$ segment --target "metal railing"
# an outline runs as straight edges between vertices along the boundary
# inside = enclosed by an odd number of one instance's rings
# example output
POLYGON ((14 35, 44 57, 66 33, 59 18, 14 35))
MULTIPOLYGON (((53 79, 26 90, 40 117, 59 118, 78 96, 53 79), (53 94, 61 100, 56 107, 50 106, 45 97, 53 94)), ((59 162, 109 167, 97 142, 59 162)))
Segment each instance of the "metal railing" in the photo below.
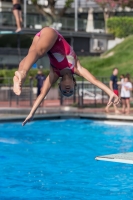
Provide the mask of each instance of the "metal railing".
MULTIPOLYGON (((46 19, 45 17, 39 14, 30 13, 32 14, 27 14, 27 27, 31 28, 35 28, 33 27, 37 24, 45 24, 47 20, 46 19)), ((13 12, 0 12, 0 25, 5 26, 16 26, 15 19, 12 13, 13 12)))
MULTIPOLYGON (((80 107, 80 108, 85 107, 90 107, 88 106, 94 107, 101 106, 105 105, 108 101, 108 95, 103 91, 94 85, 90 83, 83 78, 82 79, 81 81, 76 80, 77 85, 73 96, 69 98, 67 98, 61 95, 60 102, 61 105, 70 105, 80 107)), ((99 77, 98 79, 102 81, 102 82, 108 86, 109 84, 109 77, 99 77)))
MULTIPOLYGON (((65 105, 81 107, 90 107, 88 106, 94 107, 101 106, 106 104, 108 100, 108 96, 100 89, 88 82, 83 79, 79 80, 78 81, 79 77, 77 80, 77 84, 76 89, 73 96, 69 97, 70 98, 63 97, 59 91, 58 87, 57 85, 52 87, 46 98, 43 103, 43 106, 60 106, 65 105)), ((36 98, 37 90, 36 86, 36 82, 34 79, 30 79, 26 81, 26 82, 23 86, 22 93, 20 96, 16 96, 13 91, 13 85, 12 78, 6 78, 6 79, 1 77, 0 80, 0 107, 32 107, 36 98)), ((108 85, 109 79, 108 77, 104 77, 100 78, 97 78, 106 84, 107 85, 108 85)))
MULTIPOLYGON (((43 16, 39 14, 27 14, 27 28, 36 28, 39 24, 39 29, 41 29, 41 27, 50 26, 52 26, 58 30, 70 30, 74 31, 74 22, 75 24, 74 18, 62 17, 61 18, 57 17, 52 23, 47 19, 43 16)), ((0 12, 0 26, 11 26, 15 27, 16 25, 14 17, 12 13, 13 12, 0 12)), ((86 31, 87 22, 87 18, 85 19, 80 19, 79 17, 78 22, 78 30, 81 31, 86 31)), ((94 20, 94 29, 103 29, 105 28, 104 21, 100 20, 94 20)))
MULTIPOLYGON (((35 28, 37 24, 38 25, 41 25, 41 27, 53 25, 51 26, 55 26, 56 29, 70 30, 74 30, 74 19, 72 18, 64 18, 66 17, 61 18, 57 18, 52 24, 48 21, 43 16, 35 14, 27 14, 27 28, 35 28), (61 25, 61 26, 58 25, 62 24, 61 25)), ((0 13, 0 25, 5 26, 16 26, 14 16, 13 17, 12 13, 4 12, 6 13, 0 13)), ((78 26, 80 31, 84 31, 86 30, 87 20, 85 19, 79 19, 78 22, 78 26)))
MULTIPOLYGON (((63 17, 61 18, 57 18, 53 24, 52 25, 56 24, 57 27, 55 27, 56 29, 65 30, 72 30, 73 32, 74 28, 75 22, 74 18, 69 18, 63 17), (59 29, 58 27, 59 25, 59 29)), ((87 21, 87 19, 78 19, 78 30, 81 31, 86 31, 87 21)))

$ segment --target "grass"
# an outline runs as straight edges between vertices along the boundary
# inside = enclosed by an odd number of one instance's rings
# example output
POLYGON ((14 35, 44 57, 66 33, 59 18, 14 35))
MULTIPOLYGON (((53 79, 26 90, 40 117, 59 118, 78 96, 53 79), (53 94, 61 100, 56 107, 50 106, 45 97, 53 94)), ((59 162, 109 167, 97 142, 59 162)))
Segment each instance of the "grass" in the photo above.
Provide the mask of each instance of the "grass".
POLYGON ((80 57, 81 64, 86 68, 94 75, 98 77, 106 76, 110 76, 111 73, 113 68, 116 67, 119 69, 119 73, 122 74, 130 73, 131 76, 133 76, 133 36, 128 36, 123 42, 112 49, 103 54, 101 57, 80 57), (112 51, 113 55, 108 57, 108 56, 112 51))

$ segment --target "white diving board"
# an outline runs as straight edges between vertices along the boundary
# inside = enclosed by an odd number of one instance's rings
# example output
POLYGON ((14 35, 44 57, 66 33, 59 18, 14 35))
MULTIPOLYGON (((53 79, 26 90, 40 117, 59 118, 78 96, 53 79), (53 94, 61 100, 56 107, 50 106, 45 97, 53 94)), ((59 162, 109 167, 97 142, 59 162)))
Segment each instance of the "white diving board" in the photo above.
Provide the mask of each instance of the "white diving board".
POLYGON ((125 153, 113 154, 101 156, 97 156, 95 159, 99 161, 104 161, 115 162, 122 163, 133 164, 133 152, 128 152, 130 153, 125 153))
MULTIPOLYGON (((8 31, 2 30, 4 31, 0 31, 0 35, 6 35, 10 34, 14 35, 17 34, 15 35, 19 34, 23 34, 23 32, 22 31, 18 32, 12 31, 8 31)), ((26 32, 26 34, 27 34, 27 33, 26 32)))
POLYGON ((0 34, 11 34, 16 32, 10 31, 0 31, 0 34))

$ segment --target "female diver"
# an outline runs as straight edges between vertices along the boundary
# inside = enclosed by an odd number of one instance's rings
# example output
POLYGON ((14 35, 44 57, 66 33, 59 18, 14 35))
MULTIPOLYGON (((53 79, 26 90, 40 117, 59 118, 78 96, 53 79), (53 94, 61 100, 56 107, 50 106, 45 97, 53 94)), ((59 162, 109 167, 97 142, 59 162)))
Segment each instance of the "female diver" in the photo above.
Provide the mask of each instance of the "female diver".
POLYGON ((19 66, 18 71, 15 72, 15 75, 13 79, 14 83, 14 85, 13 90, 16 95, 21 95, 22 85, 26 77, 28 72, 33 64, 40 58, 44 56, 46 52, 49 57, 50 61, 50 72, 45 81, 41 90, 41 93, 37 98, 31 110, 31 111, 25 120, 22 125, 25 125, 26 123, 31 121, 37 109, 44 98, 47 94, 53 84, 61 77, 61 80, 59 84, 59 88, 61 92, 63 95, 68 97, 72 95, 74 93, 74 89, 76 84, 73 74, 76 74, 83 77, 88 81, 95 85, 104 91, 108 94, 110 98, 109 99, 108 105, 112 103, 117 104, 118 104, 120 100, 119 97, 114 94, 108 87, 98 80, 86 69, 82 66, 81 65, 74 51, 71 46, 67 43, 63 36, 58 33, 55 29, 48 27, 44 27, 40 32, 36 34, 33 40, 32 44, 30 48, 27 56, 20 62, 19 66))

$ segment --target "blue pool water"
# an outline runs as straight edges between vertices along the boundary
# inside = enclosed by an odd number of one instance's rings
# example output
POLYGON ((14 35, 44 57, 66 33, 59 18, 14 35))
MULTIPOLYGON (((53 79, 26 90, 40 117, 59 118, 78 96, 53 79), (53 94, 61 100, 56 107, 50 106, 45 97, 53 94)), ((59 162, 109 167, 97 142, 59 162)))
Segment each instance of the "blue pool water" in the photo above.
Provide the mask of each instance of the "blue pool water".
POLYGON ((133 151, 133 126, 116 124, 109 124, 102 122, 88 120, 74 119, 70 119, 66 120, 53 120, 35 121, 23 127, 22 127, 20 123, 8 123, 0 124, 0 200, 19 200, 23 199, 30 200, 59 200, 61 199, 70 200, 133 200, 133 165, 115 163, 98 161, 94 159, 97 155, 102 155, 123 152, 133 151))

